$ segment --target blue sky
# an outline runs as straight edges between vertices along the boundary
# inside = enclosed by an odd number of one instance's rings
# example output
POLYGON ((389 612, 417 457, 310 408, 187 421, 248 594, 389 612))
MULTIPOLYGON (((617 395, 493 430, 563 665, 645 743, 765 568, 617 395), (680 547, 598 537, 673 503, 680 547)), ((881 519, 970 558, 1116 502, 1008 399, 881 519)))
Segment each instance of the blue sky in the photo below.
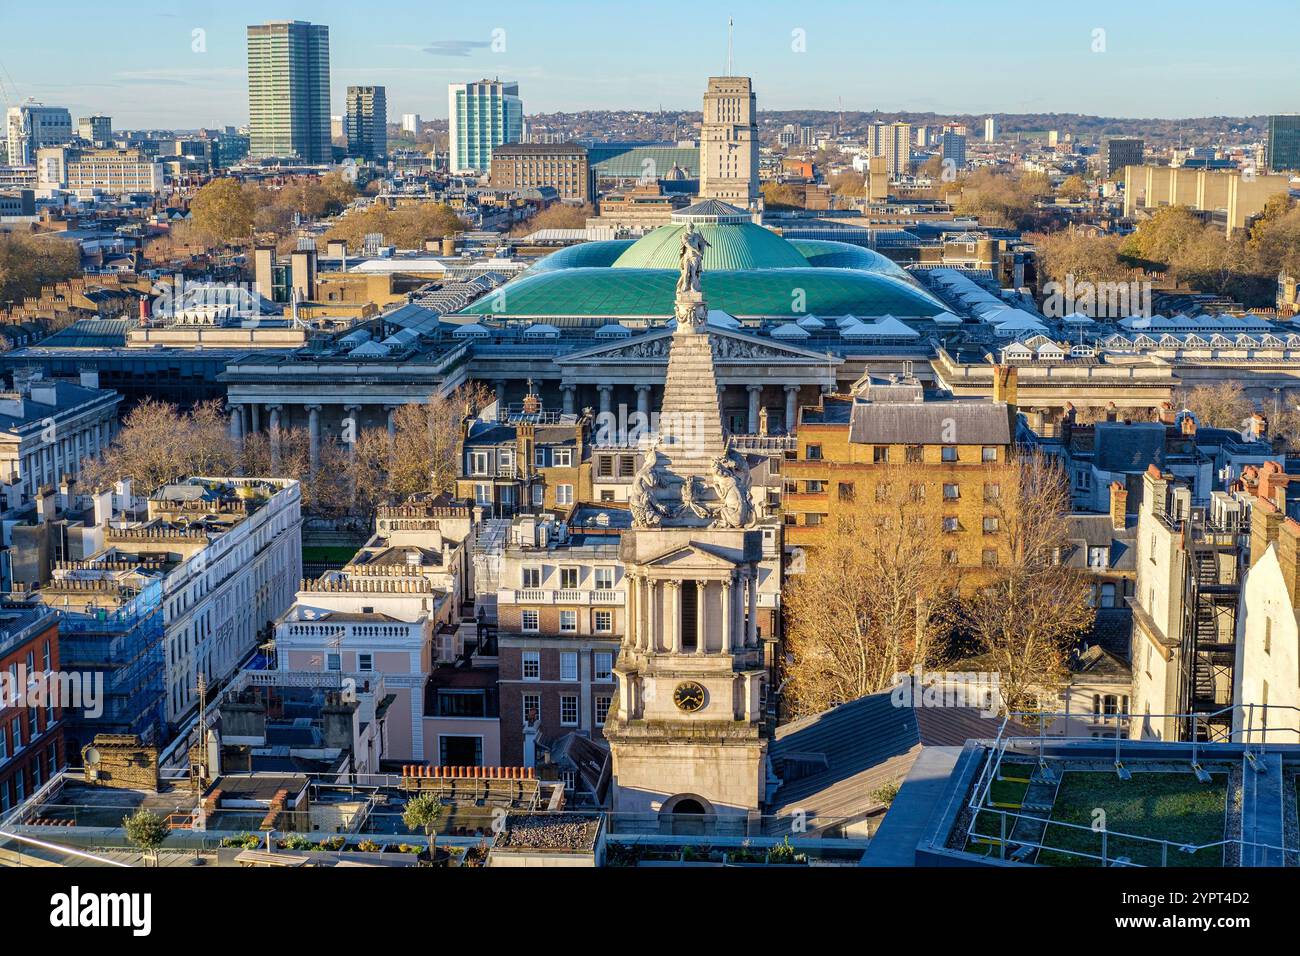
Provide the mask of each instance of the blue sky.
POLYGON ((1295 0, 1267 0, 1235 5, 1199 0, 1093 0, 1088 4, 1025 0, 892 0, 719 3, 679 0, 632 3, 497 0, 476 3, 199 0, 37 3, 32 0, 0 0, 0 81, 10 102, 30 96, 81 114, 100 111, 114 117, 116 127, 187 127, 247 122, 244 27, 271 19, 305 19, 331 26, 333 112, 341 113, 346 85, 371 83, 387 86, 390 118, 413 111, 427 118, 446 117, 446 83, 490 76, 519 80, 526 113, 589 108, 698 108, 706 77, 726 69, 726 17, 735 13, 735 72, 753 76, 761 108, 882 109, 947 113, 1071 112, 1138 117, 1239 115, 1300 110, 1300 63, 1294 53, 1295 0), (194 51, 194 30, 203 30, 205 52, 194 51), (505 51, 489 47, 497 29, 505 51))

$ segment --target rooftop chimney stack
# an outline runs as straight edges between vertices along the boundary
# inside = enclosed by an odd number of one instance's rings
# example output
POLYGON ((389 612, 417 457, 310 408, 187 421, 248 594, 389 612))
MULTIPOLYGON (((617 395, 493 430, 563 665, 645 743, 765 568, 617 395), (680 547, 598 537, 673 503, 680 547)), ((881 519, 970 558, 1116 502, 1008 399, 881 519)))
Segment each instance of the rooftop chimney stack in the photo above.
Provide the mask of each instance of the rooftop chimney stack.
POLYGON ((1013 406, 1018 405, 1018 373, 1016 367, 1009 365, 996 365, 994 369, 993 398, 995 402, 1003 402, 1013 406))
POLYGON ((1113 481, 1109 487, 1110 494, 1109 503, 1109 508, 1113 531, 1124 531, 1127 525, 1127 505, 1128 493, 1124 485, 1118 481, 1113 481))

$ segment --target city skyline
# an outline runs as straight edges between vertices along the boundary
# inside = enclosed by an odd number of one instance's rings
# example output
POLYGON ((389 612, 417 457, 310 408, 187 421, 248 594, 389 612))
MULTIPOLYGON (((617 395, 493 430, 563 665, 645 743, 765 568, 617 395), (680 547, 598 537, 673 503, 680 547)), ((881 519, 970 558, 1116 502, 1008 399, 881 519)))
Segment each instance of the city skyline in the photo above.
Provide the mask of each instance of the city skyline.
MULTIPOLYGON (((186 0, 180 3, 140 5, 136 18, 98 18, 100 8, 74 1, 67 14, 95 27, 64 38, 63 56, 32 46, 0 46, 0 81, 11 106, 30 98, 67 107, 74 114, 109 113, 118 127, 196 127, 247 124, 246 27, 271 20, 300 19, 331 26, 331 113, 342 115, 348 85, 386 85, 391 117, 415 111, 427 119, 445 119, 446 84, 494 77, 519 82, 531 114, 589 109, 697 109, 701 79, 726 72, 728 11, 670 2, 662 17, 621 28, 584 7, 556 17, 510 1, 484 13, 454 8, 431 14, 408 4, 381 20, 342 6, 288 2, 271 8, 241 1, 222 5, 186 0), (120 49, 147 49, 149 56, 124 64, 120 49)), ((1261 29, 1268 22, 1284 23, 1288 10, 1282 2, 1260 4, 1252 16, 1218 23, 1212 32, 1183 4, 1175 21, 1160 10, 1106 3, 1085 12, 1028 10, 999 2, 975 8, 931 0, 910 6, 905 15, 870 7, 789 10, 766 2, 736 12, 734 72, 752 77, 766 110, 802 109, 927 112, 951 114, 1071 112, 1110 117, 1170 119, 1279 113, 1297 108, 1287 91, 1300 87, 1300 65, 1287 56, 1286 31, 1261 29), (919 30, 928 21, 943 29, 919 30)), ((39 11, 23 7, 5 13, 14 38, 39 28, 39 11)))

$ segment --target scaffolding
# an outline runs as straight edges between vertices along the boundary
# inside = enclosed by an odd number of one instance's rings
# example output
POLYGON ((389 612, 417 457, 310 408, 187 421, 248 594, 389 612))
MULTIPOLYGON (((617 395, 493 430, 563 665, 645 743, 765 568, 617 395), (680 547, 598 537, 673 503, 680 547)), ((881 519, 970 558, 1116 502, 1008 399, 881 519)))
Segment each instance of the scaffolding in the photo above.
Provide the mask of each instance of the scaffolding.
POLYGON ((1231 716, 1236 702, 1234 694, 1237 619, 1241 580, 1240 528, 1236 527, 1234 514, 1212 519, 1203 508, 1194 508, 1182 523, 1183 587, 1183 615, 1181 639, 1181 668, 1178 707, 1181 714, 1218 715, 1195 722, 1185 718, 1179 733, 1184 740, 1230 741, 1232 730, 1231 716))
POLYGON ((116 606, 69 608, 53 607, 59 614, 61 667, 91 676, 102 675, 102 699, 98 708, 85 708, 67 713, 71 743, 85 745, 98 733, 136 734, 145 742, 157 739, 163 731, 165 712, 163 637, 162 580, 150 582, 128 600, 116 606))

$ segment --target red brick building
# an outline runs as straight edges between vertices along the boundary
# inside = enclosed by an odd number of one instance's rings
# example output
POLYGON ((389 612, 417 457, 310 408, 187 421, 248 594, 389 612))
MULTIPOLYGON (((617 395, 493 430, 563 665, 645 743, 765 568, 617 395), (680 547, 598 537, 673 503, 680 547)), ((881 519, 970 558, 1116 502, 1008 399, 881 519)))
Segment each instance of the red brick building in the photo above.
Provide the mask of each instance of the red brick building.
POLYGON ((631 520, 626 508, 584 505, 572 510, 563 524, 552 515, 515 517, 510 541, 503 554, 500 584, 497 594, 497 623, 500 711, 501 757, 503 765, 530 765, 530 747, 548 747, 569 733, 601 741, 605 719, 617 691, 613 670, 625 625, 623 572, 618 556, 620 533, 631 520))
POLYGON ((57 615, 43 606, 4 602, 0 607, 0 814, 18 805, 47 782, 66 762, 62 733, 62 711, 58 701, 38 688, 48 686, 39 680, 43 675, 56 673, 59 668, 57 615))

